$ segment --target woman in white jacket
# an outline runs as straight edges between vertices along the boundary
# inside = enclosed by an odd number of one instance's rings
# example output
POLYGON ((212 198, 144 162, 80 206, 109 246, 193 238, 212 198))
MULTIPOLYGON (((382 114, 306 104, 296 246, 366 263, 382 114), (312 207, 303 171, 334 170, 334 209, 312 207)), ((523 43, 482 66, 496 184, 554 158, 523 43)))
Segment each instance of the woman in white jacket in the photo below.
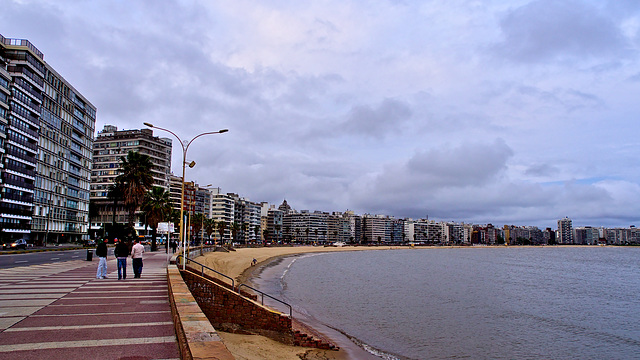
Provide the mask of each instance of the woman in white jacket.
POLYGON ((133 271, 134 271, 134 278, 140 278, 142 270, 143 264, 142 258, 144 251, 144 246, 141 244, 139 239, 136 239, 131 251, 133 271))

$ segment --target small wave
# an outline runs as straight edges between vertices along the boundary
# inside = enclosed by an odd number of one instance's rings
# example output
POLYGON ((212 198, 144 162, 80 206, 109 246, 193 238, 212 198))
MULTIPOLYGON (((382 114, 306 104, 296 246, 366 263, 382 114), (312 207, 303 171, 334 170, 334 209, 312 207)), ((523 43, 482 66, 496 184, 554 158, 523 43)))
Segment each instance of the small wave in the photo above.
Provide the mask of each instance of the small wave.
POLYGON ((346 337, 352 342, 367 352, 375 356, 385 360, 407 360, 408 358, 398 356, 381 350, 369 345, 357 338, 344 332, 344 331, 331 326, 324 324, 326 326, 342 334, 346 337))
POLYGON ((295 255, 292 257, 292 261, 286 266, 280 278, 280 284, 283 291, 287 289, 287 285, 285 279, 285 277, 289 271, 292 265, 300 258, 306 258, 321 255, 323 254, 306 254, 302 255, 295 255))

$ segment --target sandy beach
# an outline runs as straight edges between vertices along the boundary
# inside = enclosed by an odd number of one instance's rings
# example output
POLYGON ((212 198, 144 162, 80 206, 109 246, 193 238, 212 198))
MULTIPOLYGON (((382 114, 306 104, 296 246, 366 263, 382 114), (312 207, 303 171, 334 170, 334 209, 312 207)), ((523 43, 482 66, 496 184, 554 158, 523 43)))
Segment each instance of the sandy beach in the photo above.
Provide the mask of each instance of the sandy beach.
MULTIPOLYGON (((233 278, 238 282, 245 282, 256 269, 280 257, 297 254, 316 252, 386 250, 399 247, 382 246, 378 247, 368 247, 364 246, 356 247, 347 246, 340 247, 295 246, 297 247, 290 247, 244 248, 229 252, 211 252, 195 260, 208 266, 233 278), (252 259, 257 259, 257 266, 252 266, 252 259)), ((338 351, 330 350, 321 350, 285 345, 262 336, 254 335, 243 335, 219 332, 226 346, 237 359, 255 360, 264 359, 281 359, 288 360, 307 359, 311 360, 320 359, 349 359, 348 353, 343 349, 338 351)))

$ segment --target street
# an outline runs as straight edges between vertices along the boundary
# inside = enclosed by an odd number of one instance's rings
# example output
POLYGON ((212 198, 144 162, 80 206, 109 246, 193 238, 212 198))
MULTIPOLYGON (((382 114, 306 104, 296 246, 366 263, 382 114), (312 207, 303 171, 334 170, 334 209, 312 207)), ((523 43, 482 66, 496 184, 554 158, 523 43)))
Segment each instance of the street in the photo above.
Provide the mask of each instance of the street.
MULTIPOLYGON (((86 249, 39 252, 12 254, 4 254, 0 253, 0 269, 4 269, 9 268, 23 266, 46 264, 74 260, 87 260, 87 249, 93 253, 93 261, 97 263, 97 260, 95 254, 95 248, 88 248, 86 249)), ((109 259, 113 257, 113 248, 111 247, 108 254, 109 259)))

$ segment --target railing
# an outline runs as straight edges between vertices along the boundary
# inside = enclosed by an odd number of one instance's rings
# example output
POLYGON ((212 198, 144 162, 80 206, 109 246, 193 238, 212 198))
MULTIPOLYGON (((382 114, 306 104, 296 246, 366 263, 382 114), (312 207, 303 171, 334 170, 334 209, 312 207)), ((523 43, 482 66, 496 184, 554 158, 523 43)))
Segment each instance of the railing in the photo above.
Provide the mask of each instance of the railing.
MULTIPOLYGON (((237 289, 235 287, 235 282, 232 278, 205 265, 199 263, 191 259, 186 258, 187 264, 191 262, 201 266, 201 274, 204 278, 204 268, 211 271, 230 280, 233 291, 240 293, 240 288, 244 287, 248 288, 261 295, 261 305, 265 306, 264 305, 264 297, 266 296, 271 299, 280 303, 288 307, 289 311, 289 317, 292 318, 292 306, 285 302, 259 290, 252 287, 244 283, 239 285, 237 289)), ((176 257, 176 263, 183 264, 178 260, 184 257, 181 254, 176 257)))
POLYGON ((271 299, 276 301, 288 307, 289 309, 289 316, 292 317, 292 306, 289 304, 283 301, 273 297, 263 292, 248 285, 243 283, 238 286, 238 291, 239 293, 241 287, 245 287, 250 289, 262 295, 261 298, 261 305, 265 306, 264 305, 264 296, 266 296, 271 299))
MULTIPOLYGON (((186 258, 186 263, 192 262, 196 264, 201 266, 201 274, 204 275, 204 270, 205 268, 211 271, 228 279, 231 280, 232 285, 232 289, 235 291, 235 283, 234 279, 224 274, 197 262, 188 258, 186 258)), ((175 260, 177 260, 184 257, 182 255, 178 255, 175 260)), ((179 263, 182 264, 182 262, 179 263)))

